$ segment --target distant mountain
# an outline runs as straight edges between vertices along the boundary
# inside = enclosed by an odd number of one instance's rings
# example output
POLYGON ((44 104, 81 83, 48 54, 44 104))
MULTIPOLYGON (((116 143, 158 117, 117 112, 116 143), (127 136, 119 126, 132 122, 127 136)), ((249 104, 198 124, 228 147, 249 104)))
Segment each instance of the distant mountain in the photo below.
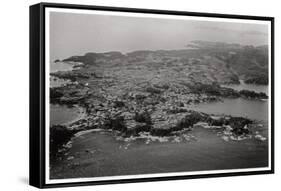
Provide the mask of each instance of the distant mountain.
POLYGON ((216 57, 221 60, 225 61, 229 68, 233 69, 239 76, 242 79, 247 83, 264 84, 268 84, 268 45, 258 46, 245 46, 238 44, 231 44, 218 42, 200 41, 192 41, 192 46, 197 48, 198 51, 202 51, 209 52, 208 54, 216 57))
POLYGON ((189 49, 173 50, 156 50, 158 51, 144 50, 136 51, 125 54, 118 52, 94 53, 87 53, 83 56, 73 56, 62 61, 71 61, 84 63, 86 67, 96 66, 117 67, 121 70, 125 68, 133 70, 142 70, 139 72, 151 73, 159 77, 158 81, 169 82, 181 81, 188 84, 200 83, 207 84, 217 83, 220 84, 239 84, 239 79, 243 79, 246 83, 263 84, 268 84, 268 46, 246 46, 238 44, 218 42, 202 41, 192 41, 187 47, 189 49))
POLYGON ((103 59, 113 59, 122 58, 125 56, 122 53, 118 52, 107 52, 105 53, 87 53, 83 56, 73 56, 63 60, 63 61, 68 62, 66 61, 81 62, 85 64, 94 64, 96 60, 103 59))

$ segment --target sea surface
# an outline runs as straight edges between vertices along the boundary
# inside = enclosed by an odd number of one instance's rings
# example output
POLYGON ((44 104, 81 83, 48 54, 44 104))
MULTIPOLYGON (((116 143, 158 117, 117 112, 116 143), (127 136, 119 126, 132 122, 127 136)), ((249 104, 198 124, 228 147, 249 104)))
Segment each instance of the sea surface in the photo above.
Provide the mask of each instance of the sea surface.
POLYGON ((126 175, 145 174, 163 173, 214 170, 221 170, 266 167, 268 163, 267 143, 254 139, 249 139, 241 141, 225 141, 217 136, 216 130, 197 128, 186 134, 192 138, 188 141, 176 138, 166 142, 152 141, 148 143, 146 139, 141 139, 133 141, 121 141, 116 139, 111 132, 92 132, 74 138, 72 142, 72 146, 65 155, 64 159, 52 167, 50 173, 51 179, 91 177, 126 175))
POLYGON ((77 107, 71 107, 59 105, 54 104, 50 104, 50 125, 65 125, 75 121, 76 120, 80 119, 83 114, 83 112, 81 108, 77 107))
POLYGON ((268 118, 268 100, 251 100, 242 98, 232 99, 231 99, 226 98, 221 101, 217 102, 206 103, 202 103, 190 106, 190 109, 200 111, 211 114, 222 114, 236 116, 245 117, 259 121, 262 121, 267 122, 268 118))
POLYGON ((240 82, 240 84, 224 85, 222 86, 224 87, 228 87, 233 89, 236 90, 240 91, 241 90, 249 90, 253 91, 266 93, 268 96, 268 86, 266 85, 260 85, 250 84, 246 84, 243 80, 239 80, 240 82))

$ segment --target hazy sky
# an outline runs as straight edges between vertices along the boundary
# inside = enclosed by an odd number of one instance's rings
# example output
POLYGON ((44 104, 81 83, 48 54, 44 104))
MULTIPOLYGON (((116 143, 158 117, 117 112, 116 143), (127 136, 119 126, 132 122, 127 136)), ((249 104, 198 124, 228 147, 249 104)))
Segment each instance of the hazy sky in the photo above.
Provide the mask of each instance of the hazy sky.
POLYGON ((236 23, 217 22, 167 19, 131 17, 120 16, 100 15, 70 13, 50 12, 50 54, 51 60, 58 59, 63 59, 75 55, 83 55, 88 52, 100 52, 115 51, 128 52, 136 50, 183 49, 188 42, 194 40, 201 40, 216 41, 254 45, 260 45, 267 44, 267 26, 260 24, 236 23))

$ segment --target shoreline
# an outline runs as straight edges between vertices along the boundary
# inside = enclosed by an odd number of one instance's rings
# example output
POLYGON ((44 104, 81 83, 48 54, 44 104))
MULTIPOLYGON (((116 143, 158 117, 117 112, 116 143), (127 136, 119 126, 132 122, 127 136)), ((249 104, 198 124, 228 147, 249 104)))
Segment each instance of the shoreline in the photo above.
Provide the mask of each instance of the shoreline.
MULTIPOLYGON (((195 137, 186 136, 185 133, 191 133, 199 128, 205 131, 220 131, 220 133, 216 133, 217 137, 225 142, 234 141, 234 142, 248 140, 258 140, 262 142, 267 141, 267 136, 262 135, 259 128, 263 127, 262 124, 240 117, 234 117, 223 115, 208 115, 200 112, 190 111, 191 113, 181 120, 183 121, 178 121, 174 127, 166 129, 167 128, 154 128, 146 124, 138 125, 134 127, 124 126, 120 127, 118 123, 110 127, 106 126, 94 127, 90 128, 87 126, 89 118, 74 122, 73 126, 55 126, 51 127, 53 133, 60 132, 63 137, 66 135, 64 142, 54 147, 58 148, 50 152, 55 154, 57 149, 60 152, 51 158, 51 165, 58 161, 56 160, 69 151, 72 147, 73 142, 80 136, 83 138, 84 136, 93 132, 111 132, 112 136, 117 140, 130 143, 131 142, 140 139, 146 139, 145 145, 156 141, 160 143, 169 142, 181 142, 182 139, 188 141, 195 137)), ((52 143, 56 144, 56 140, 52 138, 52 143)), ((117 119, 110 119, 110 121, 115 120, 117 119)))
POLYGON ((241 140, 226 140, 216 134, 221 129, 205 129, 201 128, 195 128, 193 132, 187 131, 181 138, 175 137, 170 137, 168 141, 164 138, 158 139, 148 139, 144 136, 138 139, 123 141, 114 136, 113 132, 105 132, 101 131, 95 132, 89 132, 78 137, 75 137, 70 148, 64 154, 61 160, 51 165, 51 179, 61 179, 75 177, 93 177, 137 174, 149 174, 159 172, 159 168, 164 173, 175 171, 191 171, 229 169, 234 167, 241 168, 265 167, 267 164, 267 154, 264 149, 267 145, 267 141, 259 141, 254 138, 241 140), (260 151, 251 150, 252 147, 258 147, 260 151), (210 156, 207 163, 205 157, 210 156), (209 166, 206 164, 214 164, 209 166))
MULTIPOLYGON (((226 169, 234 165, 249 166, 248 161, 240 161, 237 156, 232 156, 231 148, 248 159, 257 157, 256 152, 251 152, 250 157, 244 147, 251 145, 251 149, 263 145, 260 149, 262 155, 258 165, 265 162, 265 155, 267 151, 264 146, 268 143, 267 135, 260 131, 263 127, 254 120, 245 117, 222 114, 207 113, 191 109, 189 106, 212 103, 217 103, 225 99, 263 100, 268 98, 267 94, 250 90, 236 90, 232 88, 223 87, 222 83, 237 82, 239 78, 222 66, 222 75, 213 68, 209 69, 206 63, 210 61, 220 66, 225 61, 209 56, 188 59, 184 58, 163 57, 153 53, 137 52, 125 56, 115 53, 107 53, 103 54, 89 53, 84 56, 72 57, 67 60, 84 62, 70 71, 60 71, 50 74, 55 77, 71 81, 71 83, 60 87, 50 88, 51 103, 70 106, 76 105, 84 111, 80 116, 66 124, 62 124, 51 127, 51 172, 56 175, 55 171, 65 173, 62 178, 72 176, 69 167, 80 172, 82 177, 103 175, 96 167, 99 156, 101 160, 112 157, 122 165, 127 165, 118 160, 124 158, 134 165, 135 156, 129 154, 137 152, 130 147, 139 141, 138 149, 144 149, 144 154, 149 154, 150 147, 160 149, 164 146, 182 151, 182 155, 178 152, 175 156, 180 157, 184 155, 189 160, 195 160, 192 156, 197 157, 196 148, 200 154, 200 164, 195 168, 205 168, 204 161, 204 155, 211 155, 206 148, 213 147, 213 153, 220 152, 218 148, 230 147, 227 151, 233 158, 233 164, 224 164, 225 157, 221 162, 214 161, 218 166, 222 165, 226 169), (117 153, 121 152, 122 156, 115 158, 109 152, 117 153), (184 149, 191 150, 193 154, 189 157, 184 149), (52 135, 60 135, 58 141, 52 135), (95 150, 87 149, 87 145, 95 148, 95 150), (221 84, 217 83, 218 79, 223 79, 221 84), (205 150, 202 154, 199 149, 205 150), (194 133, 198 136, 190 136, 194 133), (73 152, 70 156, 67 152, 73 152)), ((109 161, 101 161, 101 165, 115 166, 109 172, 114 175, 123 168, 109 161)), ((125 168, 127 172, 133 170, 131 166, 125 168)), ((193 165, 188 165, 182 169, 188 170, 193 165)), ((147 164, 142 164, 144 169, 148 167, 147 164)), ((149 155, 147 155, 144 161, 149 160, 149 155)), ((175 166, 171 169, 176 169, 181 166, 175 166)), ((166 162, 158 160, 161 164, 166 162)), ((77 177, 81 176, 72 172, 77 177)), ((160 164, 159 168, 164 168, 160 164)))
MULTIPOLYGON (((57 104, 62 105, 75 106, 79 108, 81 114, 74 119, 66 123, 60 125, 58 129, 65 128, 65 132, 72 135, 68 138, 62 144, 57 146, 60 148, 70 140, 77 132, 90 131, 100 128, 109 130, 118 131, 123 137, 138 136, 139 133, 146 132, 153 136, 169 136, 175 132, 180 131, 185 128, 191 131, 194 125, 199 122, 206 123, 208 127, 213 123, 219 123, 220 128, 229 128, 229 135, 234 136, 233 140, 244 139, 251 132, 243 126, 247 126, 253 122, 247 118, 222 115, 219 116, 220 120, 213 120, 212 117, 215 114, 207 114, 200 112, 189 110, 189 105, 194 103, 194 105, 220 101, 225 97, 234 99, 238 98, 260 100, 257 96, 265 98, 264 94, 259 94, 255 92, 246 90, 238 91, 215 84, 213 85, 200 84, 188 85, 189 92, 185 95, 174 93, 177 89, 171 89, 171 87, 163 85, 149 86, 145 89, 145 92, 130 92, 125 99, 115 98, 105 94, 106 98, 106 102, 102 102, 97 100, 91 104, 93 93, 87 81, 92 78, 97 78, 97 76, 87 73, 83 74, 79 71, 81 69, 64 72, 56 72, 55 75, 58 78, 67 79, 72 81, 72 83, 58 87, 51 88, 51 102, 57 104), (152 99, 149 103, 153 106, 145 109, 129 109, 128 106, 133 103, 137 106, 149 98, 152 99), (229 127, 227 118, 238 120, 229 127), (174 96, 177 102, 172 101, 174 96), (155 106, 163 109, 154 109, 155 106)), ((264 141, 264 136, 257 136, 264 141)), ((97 79, 102 81, 102 78, 97 79)), ((145 107, 141 105, 141 108, 145 107)))
POLYGON ((74 106, 79 109, 78 110, 79 115, 74 119, 62 124, 62 125, 67 126, 68 129, 68 125, 69 126, 77 121, 84 119, 87 117, 85 110, 85 109, 79 106, 74 106))

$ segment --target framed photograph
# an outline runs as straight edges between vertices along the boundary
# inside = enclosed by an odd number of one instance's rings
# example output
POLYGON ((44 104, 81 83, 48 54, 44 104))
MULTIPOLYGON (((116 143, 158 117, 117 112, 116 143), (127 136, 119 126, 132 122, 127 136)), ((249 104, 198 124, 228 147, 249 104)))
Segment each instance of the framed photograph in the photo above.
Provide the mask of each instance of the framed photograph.
POLYGON ((274 173, 274 18, 269 17, 188 12, 62 4, 40 3, 30 7, 30 184, 39 188, 167 180, 246 175, 274 173))

